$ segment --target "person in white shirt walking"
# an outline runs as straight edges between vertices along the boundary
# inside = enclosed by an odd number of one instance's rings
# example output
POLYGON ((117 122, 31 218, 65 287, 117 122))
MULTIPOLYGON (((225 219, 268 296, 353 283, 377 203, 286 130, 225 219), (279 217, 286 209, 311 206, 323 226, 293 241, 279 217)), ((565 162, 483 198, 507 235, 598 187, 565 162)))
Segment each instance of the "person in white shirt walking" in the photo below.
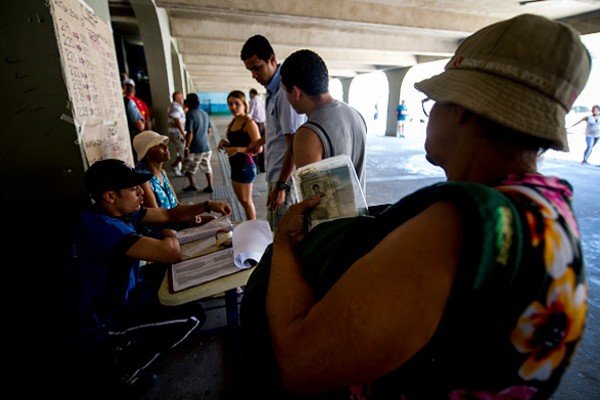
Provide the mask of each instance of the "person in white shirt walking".
POLYGON ((173 171, 175 176, 181 177, 186 175, 181 171, 185 148, 185 129, 184 131, 186 117, 183 106, 184 99, 183 92, 175 91, 172 96, 173 101, 168 109, 168 122, 169 126, 168 131, 171 141, 175 147, 176 153, 176 158, 173 164, 173 171))

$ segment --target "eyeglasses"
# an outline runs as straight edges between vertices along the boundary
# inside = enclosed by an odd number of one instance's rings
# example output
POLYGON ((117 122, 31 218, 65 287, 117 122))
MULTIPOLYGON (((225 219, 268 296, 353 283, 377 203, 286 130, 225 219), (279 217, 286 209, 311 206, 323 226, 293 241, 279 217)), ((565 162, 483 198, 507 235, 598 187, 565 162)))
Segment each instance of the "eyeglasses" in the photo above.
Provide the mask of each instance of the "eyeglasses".
POLYGON ((421 101, 422 105, 423 114, 428 118, 435 103, 435 102, 433 99, 429 98, 425 98, 421 101))

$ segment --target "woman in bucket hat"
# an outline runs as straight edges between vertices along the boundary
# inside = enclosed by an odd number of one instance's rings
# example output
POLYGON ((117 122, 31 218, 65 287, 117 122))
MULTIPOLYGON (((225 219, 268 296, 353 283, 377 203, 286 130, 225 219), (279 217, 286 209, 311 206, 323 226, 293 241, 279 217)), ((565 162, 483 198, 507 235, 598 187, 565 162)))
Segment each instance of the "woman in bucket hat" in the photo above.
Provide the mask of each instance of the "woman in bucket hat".
MULTIPOLYGON (((144 206, 150 208, 155 207, 169 209, 176 207, 179 203, 173 187, 163 166, 170 158, 170 152, 168 147, 169 137, 165 136, 153 131, 144 131, 137 135, 133 140, 133 146, 140 161, 136 165, 136 170, 140 172, 151 173, 152 176, 150 180, 140 185, 144 192, 143 196, 144 202, 144 206)), ((191 226, 200 225, 214 219, 214 216, 204 215, 198 215, 182 224, 178 224, 175 228, 182 228, 191 226)))
POLYGON ((256 346, 270 344, 277 363, 273 373, 264 366, 263 373, 280 379, 281 387, 258 388, 267 396, 280 397, 282 391, 336 394, 345 399, 546 399, 555 390, 581 338, 586 316, 586 292, 580 234, 571 205, 572 188, 566 181, 537 172, 537 157, 547 149, 568 150, 563 118, 586 83, 590 70, 590 57, 576 32, 566 25, 533 15, 523 15, 485 27, 464 40, 441 74, 415 84, 431 102, 425 147, 428 161, 443 168, 448 181, 423 188, 376 215, 330 222, 305 233, 303 217, 319 203, 319 196, 293 206, 282 220, 270 253, 263 258, 247 285, 242 307, 242 327, 256 346), (263 321, 260 317, 261 298, 266 302, 263 321))

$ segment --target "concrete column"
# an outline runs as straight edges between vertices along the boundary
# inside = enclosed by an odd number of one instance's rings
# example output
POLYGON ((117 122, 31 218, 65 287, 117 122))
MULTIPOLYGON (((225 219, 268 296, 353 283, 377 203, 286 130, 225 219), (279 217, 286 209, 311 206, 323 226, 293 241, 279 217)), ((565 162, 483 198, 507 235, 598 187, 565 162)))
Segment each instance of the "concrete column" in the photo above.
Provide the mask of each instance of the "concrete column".
POLYGON ((173 73, 171 59, 171 38, 168 17, 166 9, 156 7, 154 0, 130 0, 133 9, 138 23, 144 46, 153 105, 153 114, 158 125, 154 129, 163 134, 168 131, 168 121, 166 111, 171 103, 171 95, 174 90, 173 73))
POLYGON ((348 104, 349 102, 349 92, 350 88, 353 78, 338 78, 340 81, 342 85, 343 95, 343 101, 348 104))
POLYGON ((403 79, 410 68, 401 68, 399 69, 393 69, 384 71, 388 79, 389 91, 388 99, 387 120, 385 136, 396 136, 397 132, 397 127, 396 108, 400 101, 400 91, 403 79))
POLYGON ((173 73, 174 83, 174 90, 183 92, 184 86, 184 78, 183 73, 182 62, 181 57, 173 45, 171 45, 171 57, 173 73))

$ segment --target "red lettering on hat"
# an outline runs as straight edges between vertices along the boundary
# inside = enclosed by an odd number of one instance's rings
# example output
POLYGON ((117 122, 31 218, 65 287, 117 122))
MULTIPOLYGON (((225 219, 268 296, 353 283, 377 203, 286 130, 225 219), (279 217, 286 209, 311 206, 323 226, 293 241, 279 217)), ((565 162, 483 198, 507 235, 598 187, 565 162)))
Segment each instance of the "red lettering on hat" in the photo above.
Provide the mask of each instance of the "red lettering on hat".
POLYGON ((459 67, 462 62, 463 58, 462 56, 458 56, 455 58, 454 65, 455 67, 459 67))

